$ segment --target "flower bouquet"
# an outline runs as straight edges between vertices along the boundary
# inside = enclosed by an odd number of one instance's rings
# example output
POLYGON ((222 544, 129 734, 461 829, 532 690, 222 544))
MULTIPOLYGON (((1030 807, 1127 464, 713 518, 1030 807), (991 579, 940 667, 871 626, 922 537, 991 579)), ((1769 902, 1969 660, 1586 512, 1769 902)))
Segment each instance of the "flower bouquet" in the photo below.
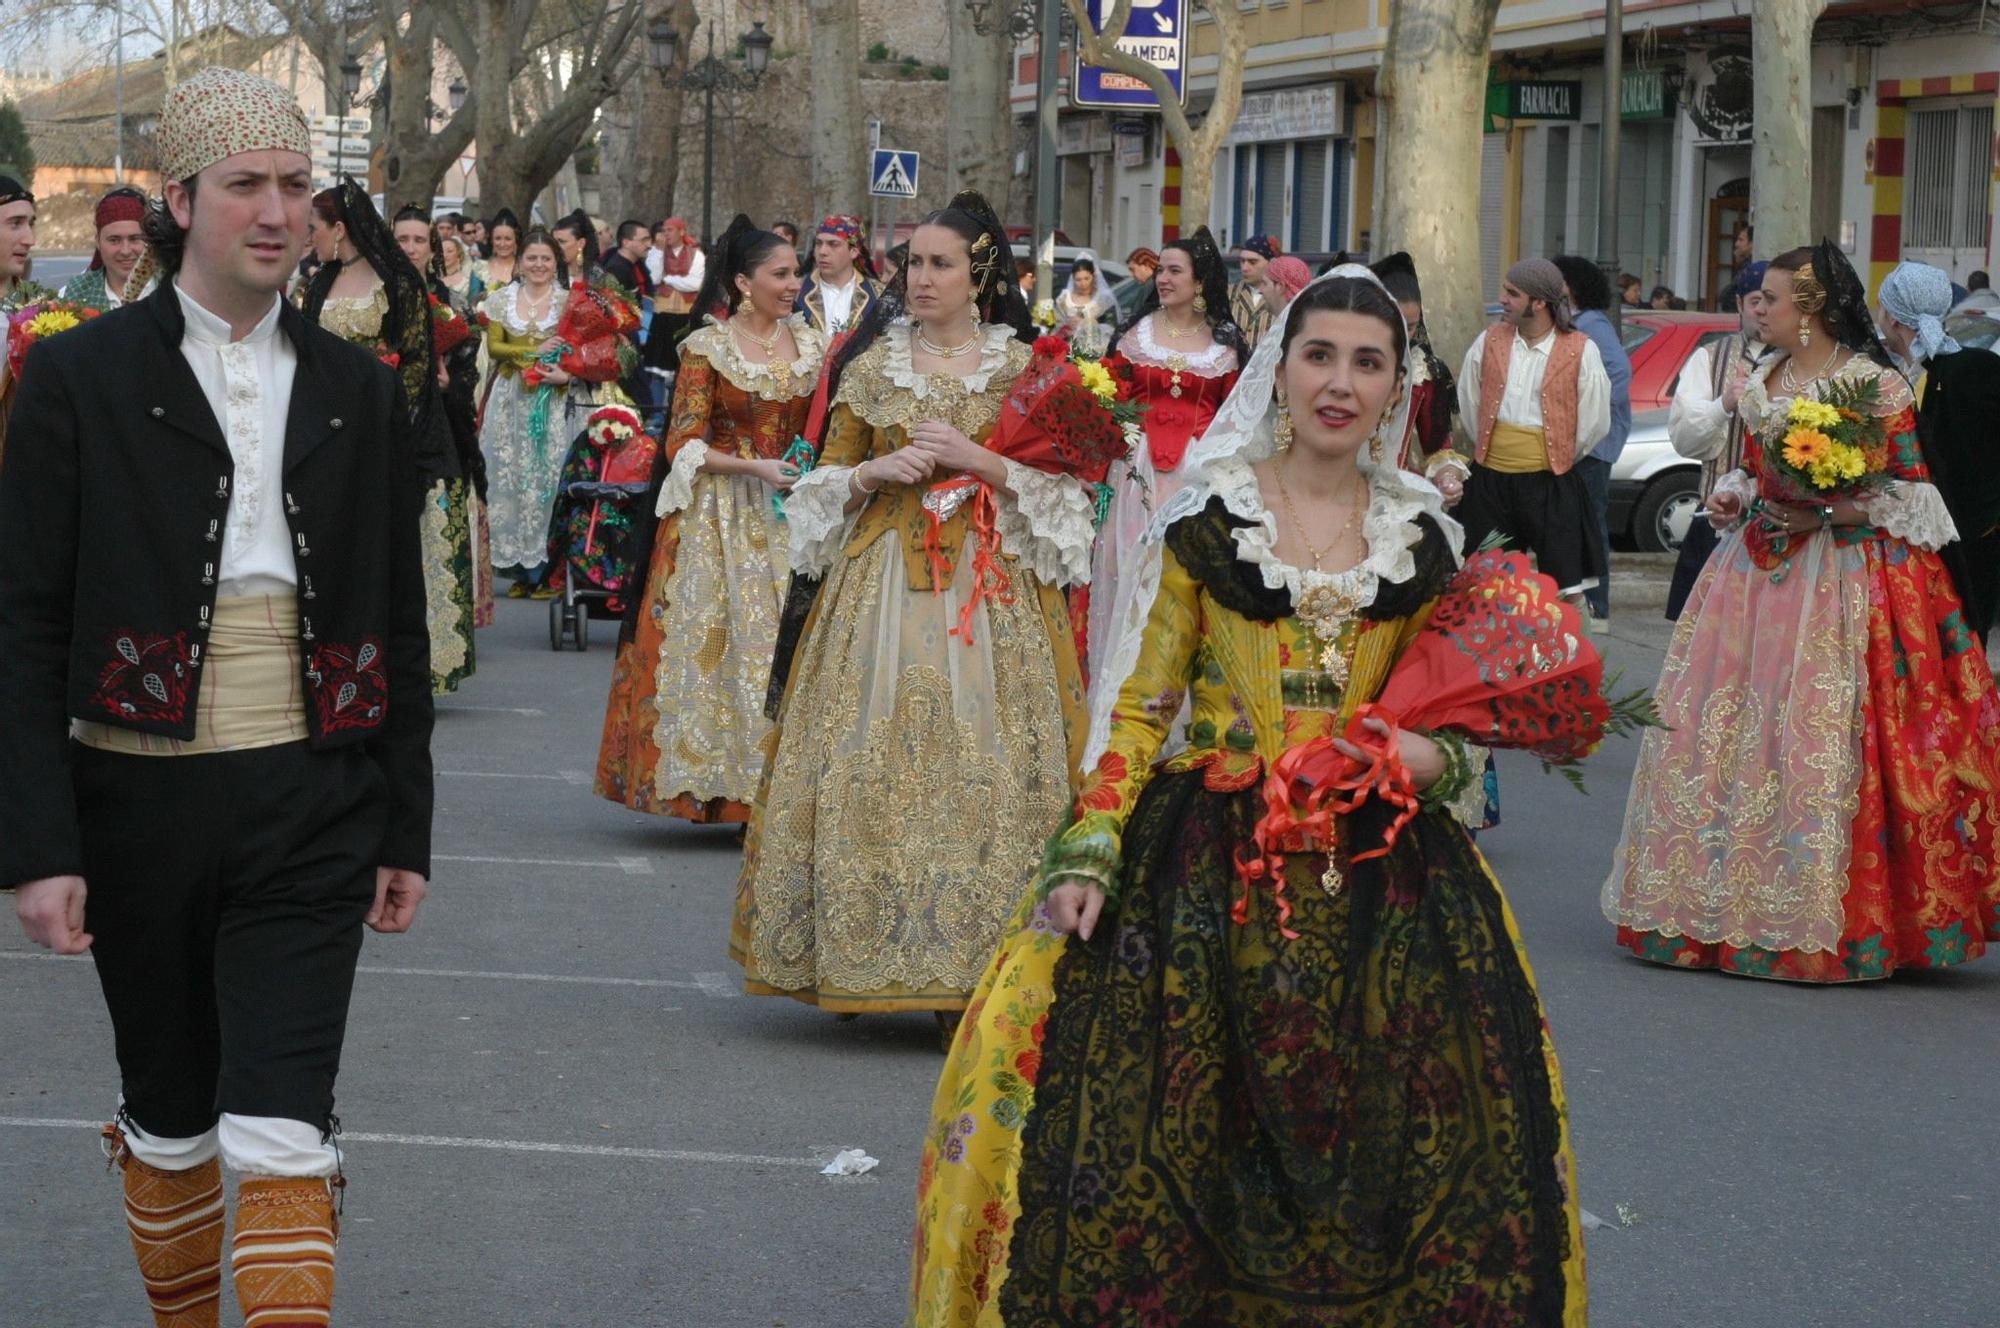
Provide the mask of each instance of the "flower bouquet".
MULTIPOLYGON (((1131 444, 1128 429, 1135 429, 1142 409, 1129 378, 1097 359, 1075 353, 1069 340, 1045 335, 1034 342, 1031 359, 1001 405, 999 420, 984 446, 1008 460, 1052 474, 1070 474, 1090 485, 1102 482, 1112 462, 1128 454, 1131 444)), ((952 632, 970 645, 972 615, 982 598, 1011 603, 1011 583, 1001 564, 995 501, 990 485, 970 474, 960 474, 931 486, 922 502, 929 519, 924 546, 939 593, 952 575, 951 561, 942 545, 942 525, 969 504, 978 542, 973 555, 974 584, 952 632)))
POLYGON ((433 322, 433 335, 435 352, 441 359, 469 339, 472 334, 471 324, 461 313, 448 303, 431 294, 429 300, 433 322))
POLYGON ((1523 554, 1492 550, 1471 557, 1450 582, 1423 629, 1397 660, 1376 700, 1358 708, 1339 737, 1368 756, 1364 763, 1342 752, 1332 737, 1313 738, 1288 749, 1266 772, 1263 791, 1265 810, 1255 829, 1255 849, 1238 857, 1237 870, 1244 887, 1232 913, 1239 923, 1247 920, 1252 886, 1268 880, 1275 895, 1282 929, 1292 910, 1284 895, 1284 863, 1288 852, 1326 851, 1329 861, 1322 884, 1331 892, 1341 886, 1332 817, 1358 811, 1372 796, 1397 809, 1382 844, 1350 855, 1357 862, 1385 856, 1419 808, 1418 794, 1400 755, 1397 730, 1446 732, 1481 745, 1529 750, 1581 789, 1580 764, 1609 736, 1661 725, 1649 690, 1609 698, 1601 659, 1584 631, 1577 611, 1523 554), (1388 725, 1384 735, 1365 727, 1372 718, 1388 725))
POLYGON ((1824 501, 1831 497, 1854 497, 1878 485, 1887 477, 1888 449, 1887 435, 1876 413, 1880 405, 1879 385, 1870 378, 1857 381, 1837 381, 1827 386, 1821 399, 1795 397, 1781 422, 1767 428, 1760 437, 1765 471, 1782 496, 1801 501, 1824 501))
POLYGON ((6 357, 10 376, 18 380, 28 350, 39 341, 77 327, 99 316, 97 309, 72 302, 50 299, 25 306, 10 316, 7 322, 6 357))
POLYGON ((545 438, 554 385, 547 380, 552 371, 559 369, 577 381, 596 383, 614 381, 631 372, 637 366, 637 353, 630 340, 641 324, 636 307, 616 294, 578 279, 572 286, 570 296, 553 332, 558 344, 541 354, 523 370, 523 384, 536 392, 528 427, 531 438, 545 438))

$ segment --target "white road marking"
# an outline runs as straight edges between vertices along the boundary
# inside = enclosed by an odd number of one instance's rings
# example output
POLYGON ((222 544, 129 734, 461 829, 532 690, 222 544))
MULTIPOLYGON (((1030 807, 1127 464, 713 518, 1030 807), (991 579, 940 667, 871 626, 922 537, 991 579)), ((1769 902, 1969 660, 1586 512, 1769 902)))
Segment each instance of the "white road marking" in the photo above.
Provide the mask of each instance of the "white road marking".
POLYGON ((439 777, 518 780, 560 782, 572 785, 588 785, 590 777, 582 771, 567 770, 553 773, 524 773, 454 770, 439 770, 434 773, 439 777))
MULTIPOLYGON (((378 975, 481 979, 569 985, 591 985, 699 991, 712 998, 734 998, 741 995, 740 987, 724 974, 709 972, 695 974, 693 980, 611 977, 502 971, 360 965, 356 972, 378 975)), ((38 952, 0 951, 0 959, 33 960, 59 960, 76 963, 89 963, 89 956, 61 956, 38 952)))
MULTIPOLYGON (((533 1141, 346 1131, 339 1136, 343 1142, 489 1150, 519 1153, 540 1153, 653 1161, 819 1168, 831 1157, 791 1157, 692 1150, 656 1149, 606 1145, 571 1144, 533 1141)), ((0 1127, 102 1130, 103 1121, 0 1116, 0 1127)))
POLYGON ((649 876, 653 874, 652 864, 648 858, 621 856, 611 860, 561 860, 496 856, 462 855, 432 855, 433 863, 450 863, 585 868, 602 870, 617 869, 629 876, 649 876))
POLYGON ((506 714, 535 717, 545 716, 547 711, 536 708, 498 707, 454 704, 449 706, 439 705, 434 708, 440 713, 479 713, 506 714))

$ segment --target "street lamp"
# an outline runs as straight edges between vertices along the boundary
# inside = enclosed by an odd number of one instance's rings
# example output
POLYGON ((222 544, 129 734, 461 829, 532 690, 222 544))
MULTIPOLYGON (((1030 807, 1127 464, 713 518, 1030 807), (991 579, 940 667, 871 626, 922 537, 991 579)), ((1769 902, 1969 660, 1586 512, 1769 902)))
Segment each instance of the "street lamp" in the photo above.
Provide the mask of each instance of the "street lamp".
POLYGON ((450 112, 455 115, 463 108, 468 95, 468 88, 461 78, 455 77, 448 89, 448 100, 450 112))
POLYGON ((671 72, 680 38, 664 14, 647 25, 648 63, 663 83, 704 93, 704 133, 702 237, 705 243, 713 240, 712 204, 713 200, 714 106, 716 91, 743 92, 754 89, 767 69, 774 40, 761 21, 754 21, 751 30, 740 37, 746 67, 740 71, 714 53, 714 20, 707 22, 707 55, 678 74, 671 72))
POLYGON ((350 50, 339 67, 343 90, 343 104, 350 108, 358 102, 362 70, 357 54, 350 50))

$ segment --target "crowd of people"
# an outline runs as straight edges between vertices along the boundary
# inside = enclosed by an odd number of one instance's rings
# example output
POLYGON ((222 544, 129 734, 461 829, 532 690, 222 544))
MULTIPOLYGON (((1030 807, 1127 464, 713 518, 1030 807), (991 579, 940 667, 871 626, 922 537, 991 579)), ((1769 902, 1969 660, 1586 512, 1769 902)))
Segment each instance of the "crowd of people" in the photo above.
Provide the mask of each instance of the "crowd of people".
MULTIPOLYGON (((0 874, 33 941, 95 958, 116 1034, 122 1096, 107 1134, 156 1324, 218 1321, 227 1163, 240 1174, 231 1265, 248 1323, 328 1321, 340 1178, 331 1093, 363 929, 406 931, 428 890, 431 698, 472 676, 498 572, 529 598, 596 588, 622 621, 593 789, 636 812, 745 831, 729 947, 748 989, 840 1015, 932 1014, 946 1057, 917 1180, 911 1323, 1585 1323, 1583 1243, 1561 1075, 1516 925, 1474 837, 1498 822, 1493 747, 1573 766, 1613 732, 1646 729, 1603 911, 1641 960, 1809 982, 1851 982, 1975 959, 2000 932, 2000 702, 1983 652, 2000 567, 2000 493, 1979 450, 2000 395, 2000 361, 1946 336, 1950 279, 1908 263, 1883 285, 1879 315, 1834 245, 1742 262, 1740 333, 1696 353, 1675 393, 1673 444, 1702 463, 1709 520, 1688 543, 1657 708, 1607 695, 1586 619, 1608 615, 1607 477, 1631 414, 1606 274, 1574 256, 1517 262, 1500 283, 1501 316, 1450 370, 1429 344, 1419 271, 1406 253, 1312 272, 1263 236, 1225 255, 1205 228, 1128 256, 1138 303, 1124 314, 1088 252, 1041 301, 988 201, 961 193, 876 264, 859 218, 829 215, 811 233, 738 215, 714 238, 684 225, 379 211, 355 181, 313 191, 305 120, 287 93, 255 75, 207 69, 174 89, 158 123, 164 195, 107 195, 92 269, 62 293, 104 315, 35 346, 0 394, 0 874), (638 500, 609 521, 573 519, 564 490, 626 467, 638 500), (1850 439, 1876 481, 1817 501, 1797 480, 1850 439), (1421 721, 1454 660, 1465 669, 1450 715, 1421 721)), ((31 307, 32 194, 0 178, 0 309, 31 307)))

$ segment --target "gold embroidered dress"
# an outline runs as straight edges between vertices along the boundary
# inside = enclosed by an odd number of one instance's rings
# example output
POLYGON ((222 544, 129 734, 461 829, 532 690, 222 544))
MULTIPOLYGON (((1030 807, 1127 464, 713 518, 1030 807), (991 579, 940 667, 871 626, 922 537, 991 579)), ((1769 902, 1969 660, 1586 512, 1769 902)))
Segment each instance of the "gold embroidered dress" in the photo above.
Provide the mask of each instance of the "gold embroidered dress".
POLYGON ((641 811, 702 821, 746 821, 765 766, 765 695, 789 578, 785 522, 772 502, 777 491, 752 475, 705 472, 702 462, 715 451, 750 459, 781 460, 804 424, 827 344, 800 314, 786 320, 800 354, 796 360, 776 365, 749 361, 726 327, 711 321, 682 341, 671 425, 662 447, 670 461, 657 501, 658 529, 632 641, 620 644, 594 785, 598 794, 641 811))
POLYGON ((1083 694, 1061 587, 1087 578, 1093 501, 1082 482, 1007 463, 1007 490, 997 493, 997 527, 1012 594, 975 608, 970 643, 949 634, 971 592, 973 532, 963 509, 944 524, 942 542, 954 565, 937 587, 924 552, 923 485, 884 485, 851 517, 844 513, 853 466, 908 444, 910 430, 927 419, 949 422, 977 442, 990 435, 1007 390, 1028 362, 1028 349, 1005 327, 986 327, 976 370, 965 378, 914 371, 909 323, 898 320, 845 370, 818 465, 787 500, 793 567, 826 576, 792 668, 771 764, 748 839, 730 947, 753 994, 785 994, 838 1011, 961 1010, 1035 868, 1042 839, 1062 821, 1071 800, 1075 748, 1083 732, 1083 694))

